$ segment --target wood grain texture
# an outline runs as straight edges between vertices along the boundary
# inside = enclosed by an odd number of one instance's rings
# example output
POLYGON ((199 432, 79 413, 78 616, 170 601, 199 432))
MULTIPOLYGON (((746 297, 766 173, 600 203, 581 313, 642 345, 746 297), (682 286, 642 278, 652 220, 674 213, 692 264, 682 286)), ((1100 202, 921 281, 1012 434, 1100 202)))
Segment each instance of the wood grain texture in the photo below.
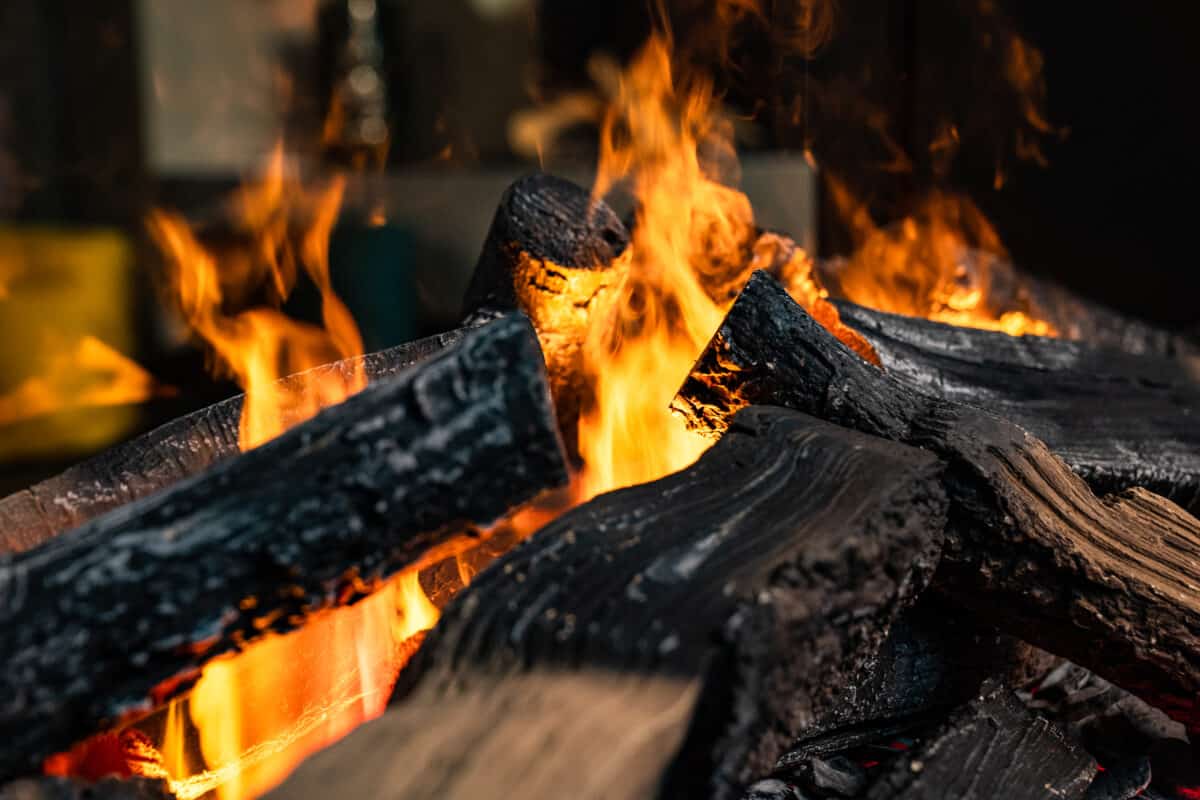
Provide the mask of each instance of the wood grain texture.
POLYGON ((470 522, 485 525, 541 490, 566 483, 566 465, 553 420, 537 340, 527 320, 515 314, 467 334, 455 348, 360 393, 264 445, 28 551, 0 559, 0 650, 6 654, 0 689, 0 777, 11 778, 143 704, 156 686, 195 671, 204 661, 271 632, 292 629, 314 610, 349 602, 470 522))
POLYGON ((316 799, 347 788, 358 798, 466 798, 480 796, 540 798, 738 797, 741 786, 770 767, 794 734, 837 697, 848 679, 878 648, 892 619, 924 585, 938 556, 944 501, 937 482, 940 466, 932 456, 780 409, 754 408, 739 416, 725 437, 692 467, 656 482, 603 495, 556 520, 484 572, 452 603, 398 683, 389 712, 306 763, 271 797, 316 799))
POLYGON ((817 324, 767 275, 755 274, 681 390, 676 405, 695 425, 718 429, 735 409, 749 403, 772 403, 790 407, 868 433, 932 450, 948 461, 945 484, 951 501, 949 539, 937 580, 948 592, 1003 630, 1089 668, 1156 705, 1197 731, 1200 723, 1200 522, 1172 502, 1140 489, 1101 499, 1038 439, 1016 425, 988 412, 917 391, 911 384, 862 361, 817 324))
POLYGON ((1100 494, 1139 486, 1163 495, 1195 514, 1200 508, 1200 359, 1128 354, 1069 341, 1032 336, 1014 337, 1001 333, 955 327, 921 319, 887 314, 848 304, 839 304, 842 321, 867 338, 890 374, 946 399, 977 406, 1013 421, 1042 440, 1100 494))
POLYGON ((1097 772, 1095 760, 1048 721, 1028 712, 1008 690, 994 686, 947 720, 940 730, 913 750, 898 758, 867 792, 867 800, 1082 800, 1097 772))
MULTIPOLYGON (((81 525, 102 514, 163 489, 238 453, 238 430, 244 395, 238 395, 167 423, 143 435, 116 446, 31 487, 0 499, 0 553, 26 551, 59 533, 81 525)), ((459 329, 357 358, 319 367, 303 375, 307 377, 332 372, 350 376, 362 369, 369 381, 384 380, 456 343, 466 330, 459 329)), ((293 375, 278 382, 282 391, 303 391, 304 377, 293 375)))

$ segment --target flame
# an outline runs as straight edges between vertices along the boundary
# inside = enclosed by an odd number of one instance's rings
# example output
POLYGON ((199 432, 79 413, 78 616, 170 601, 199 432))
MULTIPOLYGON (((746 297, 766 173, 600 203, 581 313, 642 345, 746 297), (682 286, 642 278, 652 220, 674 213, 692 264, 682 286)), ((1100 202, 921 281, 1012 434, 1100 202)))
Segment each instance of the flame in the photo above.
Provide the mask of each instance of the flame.
POLYGON ((827 187, 859 243, 855 253, 836 271, 841 294, 854 302, 880 310, 926 318, 955 325, 1001 331, 1013 335, 1057 336, 1055 326, 1040 317, 1005 259, 1007 254, 997 231, 967 196, 943 192, 930 192, 916 212, 890 227, 877 227, 864 206, 858 204, 841 183, 827 175, 827 187))
POLYGON ((83 336, 72 348, 55 350, 43 373, 30 377, 0 398, 0 427, 25 420, 69 409, 139 403, 154 397, 173 394, 175 390, 161 385, 138 364, 95 337, 83 336))
POLYGON ((332 289, 327 253, 330 235, 340 207, 346 181, 338 175, 311 192, 293 175, 280 145, 275 149, 262 182, 243 188, 230 203, 231 214, 254 242, 250 255, 223 261, 199 242, 188 223, 180 215, 160 210, 151 213, 148 225, 168 264, 180 310, 191 329, 210 346, 222 369, 230 373, 247 393, 238 434, 242 449, 252 448, 363 388, 367 380, 360 369, 347 375, 332 373, 305 378, 306 384, 281 386, 278 379, 325 363, 362 354, 361 336, 350 314, 332 289), (323 327, 293 320, 270 305, 235 311, 228 307, 249 292, 264 290, 272 303, 280 303, 291 293, 301 267, 321 293, 323 327), (305 226, 298 236, 292 231, 295 224, 305 226))
MULTIPOLYGON (((281 383, 279 378, 362 353, 361 336, 349 312, 333 291, 327 255, 330 234, 340 209, 346 181, 338 175, 314 188, 304 186, 278 146, 261 181, 242 188, 229 203, 230 214, 252 242, 249 256, 224 258, 205 247, 182 216, 159 210, 150 215, 149 226, 168 263, 179 307, 191 329, 211 347, 220 368, 230 373, 247 392, 238 435, 242 449, 253 448, 366 386, 363 371, 330 371, 281 383), (322 295, 322 327, 290 319, 274 306, 288 297, 302 268, 322 295), (265 293, 271 304, 236 310, 242 300, 265 293)), ((179 800, 214 794, 220 800, 255 798, 279 783, 304 757, 382 712, 398 671, 439 615, 422 590, 415 567, 397 576, 378 591, 352 606, 315 616, 292 634, 267 637, 238 653, 208 663, 190 693, 171 702, 161 736, 152 747, 161 758, 136 760, 130 767, 140 774, 168 777, 179 800)))
POLYGON ((699 150, 702 143, 724 153, 732 152, 728 127, 717 122, 711 85, 700 79, 690 86, 676 85, 668 37, 654 35, 622 76, 604 127, 596 196, 601 196, 620 180, 631 179, 639 205, 630 250, 632 261, 619 288, 607 295, 584 341, 583 364, 594 390, 595 403, 579 420, 580 453, 584 462, 582 497, 657 478, 687 466, 703 452, 709 442, 686 429, 669 411, 670 398, 723 318, 723 310, 732 300, 729 291, 754 235, 752 211, 745 196, 716 182, 713 163, 702 161, 699 150))

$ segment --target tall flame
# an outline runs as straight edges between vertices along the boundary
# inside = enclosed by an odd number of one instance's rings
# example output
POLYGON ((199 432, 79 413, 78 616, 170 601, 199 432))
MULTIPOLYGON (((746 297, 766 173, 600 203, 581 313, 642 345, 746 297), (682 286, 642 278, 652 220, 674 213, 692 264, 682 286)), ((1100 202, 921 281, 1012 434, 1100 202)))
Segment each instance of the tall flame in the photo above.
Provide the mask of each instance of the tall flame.
POLYGON ((248 260, 224 261, 201 244, 185 219, 174 213, 158 210, 151 213, 148 224, 170 267, 178 303, 187 323, 212 349, 221 367, 229 372, 246 392, 239 437, 243 449, 254 447, 365 387, 366 379, 360 369, 347 375, 329 373, 313 378, 300 390, 279 386, 278 379, 332 361, 362 354, 361 336, 347 308, 333 292, 327 255, 330 235, 341 204, 346 181, 338 175, 312 192, 298 182, 279 144, 271 158, 263 181, 240 190, 230 205, 234 218, 252 238, 254 246, 248 260), (231 296, 258 288, 276 303, 286 299, 295 284, 299 268, 303 268, 322 295, 322 328, 289 318, 274 307, 261 306, 243 310, 230 310, 231 296), (298 237, 292 232, 295 224, 304 226, 298 237))
MULTIPOLYGON (((244 187, 232 199, 229 212, 252 244, 250 257, 225 257, 205 248, 182 216, 155 210, 148 224, 170 267, 180 309, 191 329, 211 347, 219 367, 229 372, 246 391, 238 439, 243 449, 255 447, 365 387, 366 377, 361 369, 329 371, 280 383, 282 377, 363 352, 360 334, 347 308, 334 293, 327 254, 330 235, 341 206, 346 180, 338 175, 312 189, 302 184, 278 146, 261 181, 244 187), (323 325, 317 326, 289 318, 274 306, 288 297, 302 268, 321 295, 323 325), (239 300, 265 294, 272 304, 238 310, 239 300)), ((382 712, 395 675, 439 614, 422 590, 415 567, 397 576, 360 603, 315 617, 289 635, 269 637, 232 656, 210 662, 189 694, 170 703, 161 739, 154 744, 160 759, 135 761, 134 771, 167 778, 179 800, 213 794, 220 800, 254 799, 281 781, 302 758, 382 712), (193 731, 199 747, 187 745, 193 731)))
POLYGON ((632 262, 623 282, 594 320, 584 346, 584 368, 594 387, 596 402, 579 420, 580 451, 585 463, 583 496, 654 479, 691 464, 706 448, 705 440, 689 431, 669 411, 670 399, 721 320, 737 289, 735 273, 743 269, 754 232, 752 211, 745 196, 717 182, 714 161, 700 158, 701 144, 721 153, 733 152, 728 126, 719 124, 713 106, 712 86, 702 79, 686 86, 677 84, 671 60, 670 39, 655 34, 623 74, 604 127, 596 195, 603 195, 620 180, 630 178, 639 203, 631 246, 632 262))

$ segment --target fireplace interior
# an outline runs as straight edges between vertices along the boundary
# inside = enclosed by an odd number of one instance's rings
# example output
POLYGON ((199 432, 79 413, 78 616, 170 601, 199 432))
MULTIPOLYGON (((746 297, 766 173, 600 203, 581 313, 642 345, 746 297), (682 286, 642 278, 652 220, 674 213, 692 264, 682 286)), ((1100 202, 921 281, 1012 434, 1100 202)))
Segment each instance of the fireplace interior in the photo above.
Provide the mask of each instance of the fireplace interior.
MULTIPOLYGON (((1104 196, 1142 222, 1168 182, 1155 159, 1195 160, 1185 123, 1121 165, 1094 156, 1139 123, 1092 107, 1075 76, 1094 46, 1065 35, 1056 12, 1022 2, 739 0, 652 3, 460 2, 436 12, 396 0, 212 5, 116 3, 72 16, 63 35, 49 25, 66 7, 18 0, 6 11, 13 64, 41 65, 0 84, 0 329, 11 333, 0 353, 0 590, 0 799, 11 800, 207 800, 500 797, 934 800, 1200 798, 1200 341, 1195 270, 1172 252, 1165 224, 1080 228, 1095 206, 1099 171, 1140 168, 1143 191, 1104 196), (53 123, 14 112, 69 75, 53 113, 72 137, 32 149, 53 123), (267 95, 252 95, 251 61, 272 41, 267 95), (96 99, 75 85, 90 59, 105 65, 96 99), (234 144, 260 165, 229 181, 234 144), (536 92, 513 89, 528 66, 538 66, 536 92), (228 84, 233 57, 245 59, 246 86, 228 84), (213 128, 182 129, 219 106, 213 128), (199 52, 226 39, 225 60, 199 52), (112 150, 134 128, 147 140, 112 150), (248 110, 267 96, 274 115, 248 110)), ((1181 56, 1146 9, 1124 24, 1146 35, 1128 59, 1146 74, 1181 56)))

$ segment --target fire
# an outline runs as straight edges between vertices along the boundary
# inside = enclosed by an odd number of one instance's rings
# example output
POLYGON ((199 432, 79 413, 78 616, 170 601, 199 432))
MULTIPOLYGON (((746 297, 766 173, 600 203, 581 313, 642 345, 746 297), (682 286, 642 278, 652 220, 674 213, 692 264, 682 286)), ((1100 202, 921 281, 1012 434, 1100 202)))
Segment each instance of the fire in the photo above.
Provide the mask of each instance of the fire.
POLYGON ((0 397, 0 427, 28 419, 68 409, 140 403, 153 397, 173 394, 174 390, 161 385, 140 366, 96 337, 84 336, 72 347, 55 350, 42 373, 28 378, 12 390, 0 397))
MULTIPOLYGON (((267 637, 236 654, 208 663, 190 693, 171 702, 161 733, 150 748, 162 758, 132 760, 130 766, 137 773, 167 778, 179 800, 209 795, 228 800, 258 797, 281 781, 301 759, 383 711, 395 676, 439 614, 422 590, 415 566, 356 604, 315 617, 288 635, 267 637)), ((243 449, 255 447, 365 387, 365 373, 336 371, 279 382, 282 377, 362 352, 361 336, 349 312, 333 291, 327 254, 330 235, 340 209, 345 183, 339 175, 311 189, 302 184, 278 147, 262 180, 237 192, 229 210, 254 246, 249 257, 224 258, 204 247, 182 216, 159 210, 150 215, 150 229, 168 261, 180 309, 191 329, 211 347, 220 368, 229 372, 246 391, 239 439, 243 449), (275 307, 291 292, 302 268, 322 295, 322 327, 290 319, 275 307), (239 300, 264 293, 271 304, 238 310, 239 300)))
MULTIPOLYGON (((654 34, 625 70, 609 72, 596 198, 621 185, 629 186, 638 202, 632 241, 615 280, 581 324, 580 366, 591 391, 578 423, 582 470, 559 508, 524 508, 510 523, 508 543, 528 534, 566 507, 612 489, 656 479, 691 464, 710 443, 670 414, 670 401, 753 269, 772 266, 799 303, 868 358, 870 349, 842 327, 811 258, 779 237, 759 234, 748 198, 728 185, 736 168, 731 126, 721 114, 712 81, 678 61, 669 32, 654 34)), ((220 800, 249 800, 281 782, 301 759, 383 712, 395 677, 439 616, 420 582, 420 569, 453 558, 452 592, 463 587, 493 552, 469 554, 464 540, 429 555, 353 606, 317 615, 291 634, 272 636, 208 664, 191 692, 170 703, 151 742, 125 737, 139 755, 126 764, 140 774, 166 776, 180 800, 214 794, 220 800)), ((251 258, 226 259, 206 248, 181 216, 154 212, 149 227, 170 264, 180 306, 189 325, 212 349, 218 363, 246 389, 240 444, 251 448, 364 387, 365 375, 327 375, 298 391, 279 388, 279 377, 362 352, 357 326, 333 291, 326 252, 346 184, 338 177, 311 189, 301 183, 279 149, 262 181, 239 192, 230 207, 255 246, 251 258), (302 268, 323 296, 323 326, 290 320, 278 310, 302 268), (246 300, 265 295, 267 303, 246 309, 246 300)), ((837 278, 849 298, 879 308, 1018 333, 1053 331, 1025 310, 992 308, 988 295, 991 264, 969 259, 968 247, 1002 254, 995 232, 976 208, 941 194, 899 227, 880 229, 847 197, 839 198, 856 223, 862 246, 837 278)), ((808 48, 819 45, 833 23, 825 0, 802 0, 800 22, 808 48)), ((759 12, 756 0, 722 0, 724 27, 759 12)))
POLYGON ((220 367, 231 374, 247 393, 240 426, 240 444, 244 450, 254 447, 365 387, 366 377, 360 370, 349 375, 331 374, 307 378, 305 385, 279 386, 278 379, 319 365, 362 354, 361 336, 348 310, 332 290, 327 253, 330 235, 341 205, 345 182, 339 175, 311 192, 299 182, 280 145, 274 152, 263 181, 240 190, 230 205, 230 212, 255 245, 248 256, 224 261, 201 244, 186 221, 179 215, 161 210, 151 213, 148 227, 168 262, 178 304, 189 327, 211 347, 220 367), (319 327, 289 318, 270 304, 238 311, 228 308, 253 291, 265 292, 269 303, 280 304, 294 288, 300 268, 304 270, 321 293, 323 324, 319 327), (304 226, 298 237, 292 229, 296 224, 304 226))
POLYGON ((834 201, 858 239, 858 247, 848 261, 835 271, 841 294, 856 303, 889 312, 921 317, 960 326, 1002 331, 1011 335, 1057 335, 1054 326, 1040 317, 1005 259, 1006 253, 998 232, 968 197, 938 191, 927 196, 916 212, 893 226, 877 227, 868 213, 837 180, 826 180, 834 201))

